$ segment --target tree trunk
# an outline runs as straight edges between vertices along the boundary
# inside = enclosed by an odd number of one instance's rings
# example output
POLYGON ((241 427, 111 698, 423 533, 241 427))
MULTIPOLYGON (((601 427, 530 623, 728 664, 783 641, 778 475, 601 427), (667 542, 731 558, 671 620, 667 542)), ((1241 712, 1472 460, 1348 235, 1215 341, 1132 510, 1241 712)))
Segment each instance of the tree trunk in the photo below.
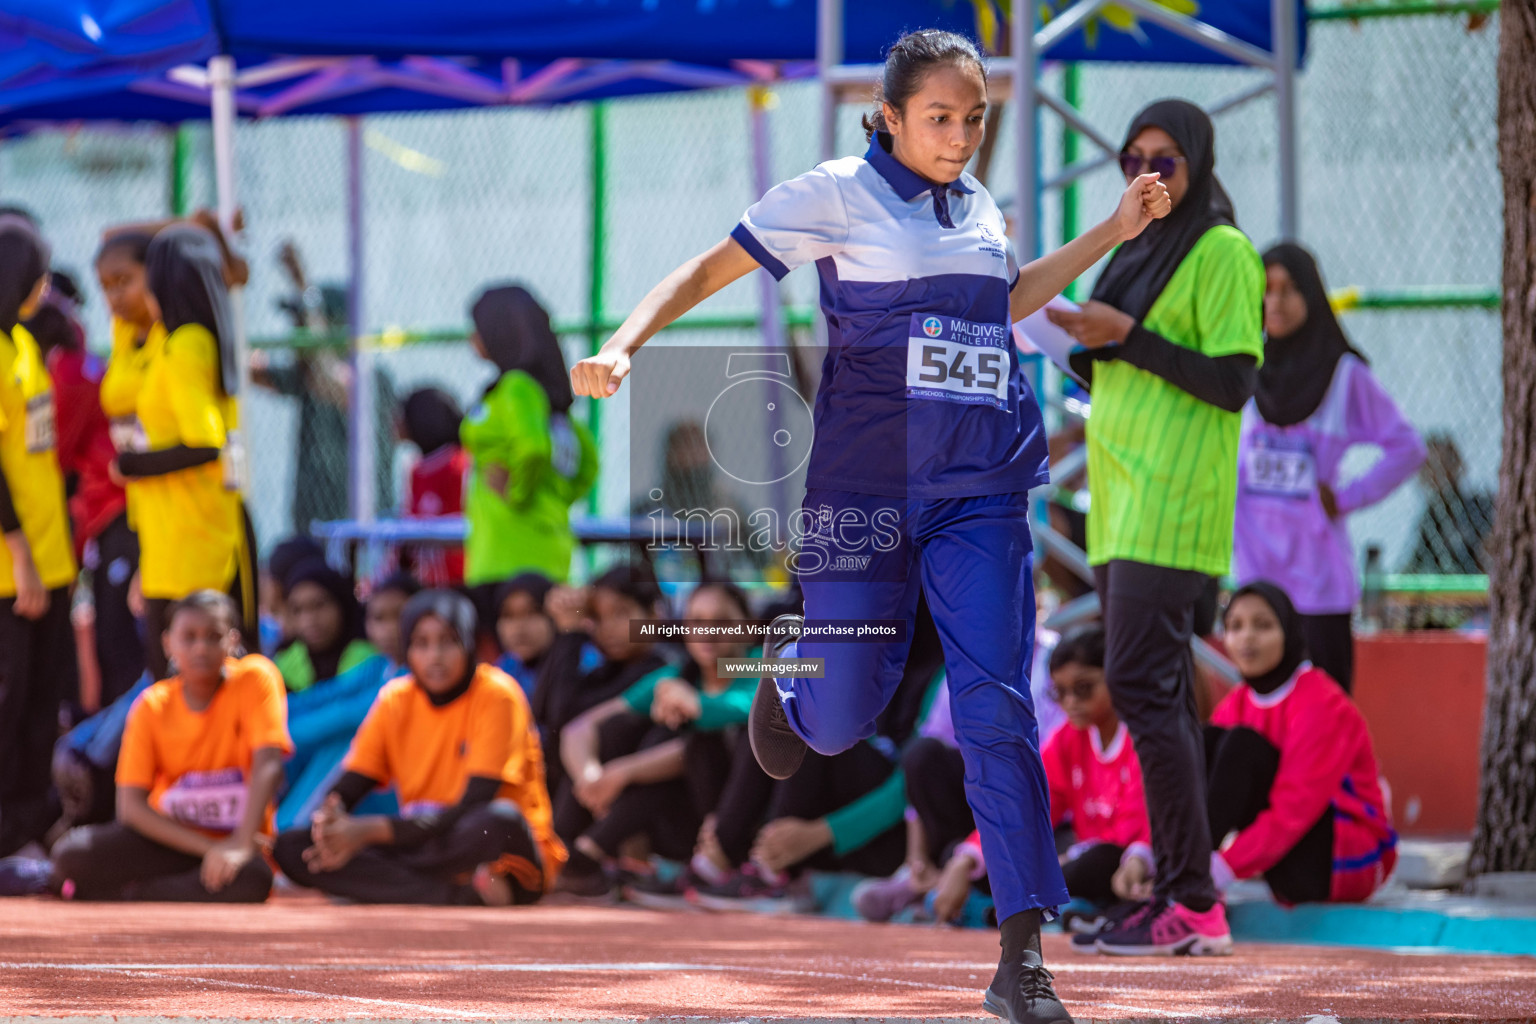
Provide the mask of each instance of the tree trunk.
POLYGON ((1499 161, 1504 185, 1505 219, 1503 274, 1503 442, 1491 561, 1491 618, 1488 651, 1488 685, 1483 736, 1480 805, 1471 864, 1472 873, 1536 871, 1536 0, 1507 0, 1500 9, 1499 103, 1499 161))

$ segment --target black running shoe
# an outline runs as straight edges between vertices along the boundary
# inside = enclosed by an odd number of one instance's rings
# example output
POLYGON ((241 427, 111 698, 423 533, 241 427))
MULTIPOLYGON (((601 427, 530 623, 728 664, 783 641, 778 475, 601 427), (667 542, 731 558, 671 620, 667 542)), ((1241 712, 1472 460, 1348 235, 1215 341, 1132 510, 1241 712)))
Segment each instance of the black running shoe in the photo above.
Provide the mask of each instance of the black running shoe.
POLYGON ((1098 953, 1097 942, 1099 936, 1108 930, 1118 926, 1129 917, 1141 909, 1146 904, 1134 902, 1122 902, 1104 909, 1091 912, 1069 911, 1063 914, 1061 919, 1065 930, 1071 935, 1071 947, 1075 952, 1098 953))
POLYGON ((659 876, 637 877, 621 885, 621 893, 626 900, 637 905, 653 909, 693 909, 693 905, 687 900, 686 893, 689 888, 705 883, 694 875, 691 869, 687 869, 665 880, 659 876))
MULTIPOLYGON (((793 731, 783 707, 781 695, 773 675, 764 675, 760 680, 751 709, 748 726, 748 736, 755 758, 766 774, 775 779, 787 779, 797 771, 809 746, 793 731)), ((777 658, 782 649, 792 638, 771 640, 765 646, 764 657, 770 659, 777 658)), ((798 615, 781 615, 774 619, 769 629, 790 624, 803 624, 803 617, 798 615)))
POLYGON ((1032 951, 1025 951, 1018 963, 1001 967, 985 994, 984 1007, 987 1011, 1014 1024, 1073 1024, 1073 1019, 1058 998, 1053 987, 1053 974, 1044 967, 1041 957, 1032 951))

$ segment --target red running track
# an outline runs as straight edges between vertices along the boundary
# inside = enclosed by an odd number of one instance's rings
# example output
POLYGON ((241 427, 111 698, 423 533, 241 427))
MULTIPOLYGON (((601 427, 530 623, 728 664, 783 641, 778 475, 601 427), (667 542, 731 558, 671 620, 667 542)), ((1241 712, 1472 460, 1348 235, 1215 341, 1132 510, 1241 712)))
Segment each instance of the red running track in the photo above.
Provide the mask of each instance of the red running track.
MULTIPOLYGON (((6 1017, 265 1018, 412 1020, 580 1020, 687 1016, 736 1021, 746 1018, 984 1018, 979 997, 996 963, 996 933, 911 926, 868 925, 817 918, 706 914, 573 905, 505 909, 336 906, 312 897, 284 896, 258 907, 62 903, 39 899, 0 901, 0 1022, 6 1017)), ((1401 955, 1334 948, 1243 945, 1233 958, 1125 961, 1072 953, 1060 934, 1050 934, 1045 949, 1064 1001, 1079 1020, 1202 1018, 1400 1020, 1455 1017, 1483 1020, 1536 1020, 1536 958, 1401 955)))

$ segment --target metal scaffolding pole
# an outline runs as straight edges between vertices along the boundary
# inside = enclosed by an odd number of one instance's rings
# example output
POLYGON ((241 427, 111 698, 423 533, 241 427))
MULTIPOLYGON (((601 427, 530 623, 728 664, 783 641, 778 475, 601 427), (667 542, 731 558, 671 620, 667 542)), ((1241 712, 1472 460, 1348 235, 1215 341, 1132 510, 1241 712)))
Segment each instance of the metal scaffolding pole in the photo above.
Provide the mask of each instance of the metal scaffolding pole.
POLYGON ((366 331, 364 299, 363 146, 361 118, 354 116, 346 120, 348 189, 347 206, 349 278, 348 285, 348 316, 351 380, 348 425, 350 481, 350 513, 357 522, 372 523, 376 514, 376 458, 377 440, 374 436, 375 404, 373 352, 365 340, 366 331))
POLYGON ((1271 6, 1279 165, 1279 218, 1282 237, 1292 239, 1299 237, 1299 197, 1298 156, 1296 140, 1295 75, 1298 49, 1296 0, 1272 0, 1271 6))
POLYGON ((842 0, 818 0, 817 60, 819 81, 821 89, 820 160, 827 160, 836 157, 836 137, 838 102, 833 70, 842 64, 844 52, 843 21, 844 10, 842 0))
MULTIPOLYGON (((218 222, 227 241, 233 247, 236 208, 234 148, 235 106, 234 102, 235 64, 233 57, 220 55, 211 58, 207 68, 215 175, 216 207, 218 222)), ((239 387, 235 398, 237 427, 232 432, 231 445, 243 492, 250 488, 249 462, 241 452, 245 402, 250 386, 249 360, 243 304, 243 288, 230 288, 230 301, 235 335, 234 348, 238 365, 239 387)))
POLYGON ((1010 23, 1013 62, 1012 87, 1013 114, 1015 125, 1016 176, 1014 209, 1015 253, 1022 266, 1040 255, 1038 161, 1035 119, 1039 99, 1036 80, 1037 56, 1032 5, 1022 4, 1015 7, 1010 23))

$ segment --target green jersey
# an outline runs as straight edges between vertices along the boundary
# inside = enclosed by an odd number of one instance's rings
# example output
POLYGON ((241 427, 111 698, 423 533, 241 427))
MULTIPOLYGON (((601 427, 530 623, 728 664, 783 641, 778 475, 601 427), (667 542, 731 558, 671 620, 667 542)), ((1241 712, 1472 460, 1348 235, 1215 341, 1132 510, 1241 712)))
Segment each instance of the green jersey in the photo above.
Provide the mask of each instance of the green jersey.
MULTIPOLYGON (((1095 566, 1119 559, 1216 575, 1228 573, 1231 563, 1241 413, 1223 411, 1161 378, 1119 359, 1094 364, 1092 411, 1087 427, 1089 487, 1088 556, 1095 566)), ((1262 261, 1247 237, 1235 228, 1221 225, 1206 232, 1183 260, 1143 321, 1147 330, 1212 358, 1243 353, 1263 360, 1262 305, 1266 279, 1262 261)))
POLYGON ((544 389, 526 372, 516 370, 505 373, 466 417, 461 428, 461 442, 473 460, 464 511, 467 523, 465 579, 468 585, 498 583, 522 572, 537 571, 558 582, 567 579, 575 543, 569 522, 571 506, 589 491, 597 479, 598 461, 596 444, 586 426, 564 414, 552 414, 544 389), (504 493, 488 485, 487 474, 494 466, 506 471, 508 482, 504 493))

